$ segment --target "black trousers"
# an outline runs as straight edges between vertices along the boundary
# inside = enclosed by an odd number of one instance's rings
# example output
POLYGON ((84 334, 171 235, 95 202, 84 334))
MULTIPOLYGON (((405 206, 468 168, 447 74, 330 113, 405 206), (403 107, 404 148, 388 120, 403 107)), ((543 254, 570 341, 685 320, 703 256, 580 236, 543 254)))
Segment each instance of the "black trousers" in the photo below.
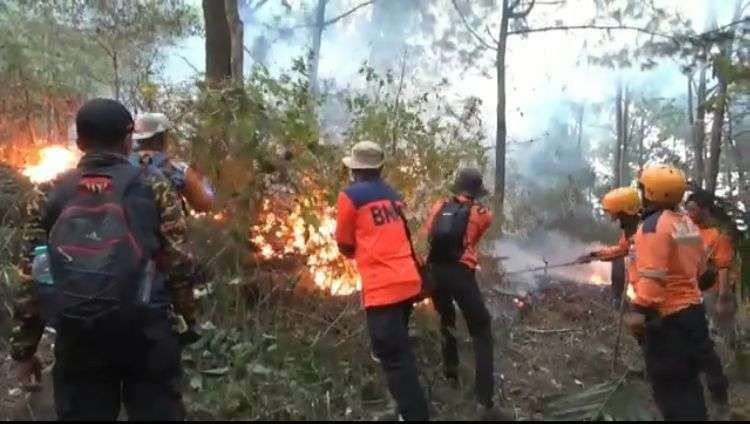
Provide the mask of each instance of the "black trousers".
POLYGON ((168 321, 151 327, 148 336, 141 330, 117 334, 99 333, 95 334, 59 329, 55 347, 56 362, 53 371, 54 398, 58 420, 112 421, 117 419, 123 403, 129 420, 169 421, 184 420, 185 414, 181 394, 181 350, 176 336, 172 333, 168 321))
POLYGON ((663 318, 657 323, 650 323, 647 327, 643 346, 647 370, 657 405, 666 420, 705 420, 707 416, 702 384, 699 375, 702 370, 706 373, 709 391, 716 401, 726 403, 728 383, 724 375, 721 363, 710 338, 703 305, 695 305, 663 318))
POLYGON ((428 420, 428 409, 426 400, 420 384, 416 362, 410 343, 408 331, 408 324, 412 309, 411 301, 393 305, 373 307, 366 309, 366 315, 368 328, 374 353, 382 365, 390 392, 398 406, 399 412, 405 420, 428 420))
POLYGON ((456 314, 454 302, 458 305, 465 319, 472 339, 475 357, 475 391, 478 401, 485 406, 491 407, 494 388, 493 342, 491 327, 491 318, 478 287, 474 270, 461 263, 452 263, 448 264, 430 264, 430 276, 434 281, 433 302, 440 317, 443 342, 443 355, 445 375, 449 378, 457 378, 459 359, 457 343, 455 336, 456 322, 456 314))

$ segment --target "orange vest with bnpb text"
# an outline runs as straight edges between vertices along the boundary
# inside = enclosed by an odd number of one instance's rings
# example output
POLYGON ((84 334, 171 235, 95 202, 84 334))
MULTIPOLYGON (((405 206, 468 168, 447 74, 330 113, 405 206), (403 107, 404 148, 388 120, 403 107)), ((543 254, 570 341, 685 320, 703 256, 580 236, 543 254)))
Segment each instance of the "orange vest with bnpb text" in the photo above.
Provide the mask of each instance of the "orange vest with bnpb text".
POLYGON ((397 209, 402 207, 400 196, 381 179, 354 183, 339 195, 337 203, 337 216, 336 239, 342 253, 353 250, 353 257, 362 280, 362 295, 365 308, 400 303, 418 295, 421 289, 421 281, 412 252, 411 244, 406 232, 405 225, 397 209))

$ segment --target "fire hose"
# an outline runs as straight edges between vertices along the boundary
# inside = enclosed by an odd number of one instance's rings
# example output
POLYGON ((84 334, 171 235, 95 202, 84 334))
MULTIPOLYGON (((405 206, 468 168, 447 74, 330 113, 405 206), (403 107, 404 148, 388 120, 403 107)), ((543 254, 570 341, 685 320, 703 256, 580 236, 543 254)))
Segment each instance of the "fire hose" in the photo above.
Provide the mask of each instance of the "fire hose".
POLYGON ((507 272, 503 275, 510 275, 526 273, 530 272, 546 270, 558 268, 566 267, 583 264, 584 263, 578 260, 573 261, 559 264, 540 266, 526 269, 518 270, 507 272))

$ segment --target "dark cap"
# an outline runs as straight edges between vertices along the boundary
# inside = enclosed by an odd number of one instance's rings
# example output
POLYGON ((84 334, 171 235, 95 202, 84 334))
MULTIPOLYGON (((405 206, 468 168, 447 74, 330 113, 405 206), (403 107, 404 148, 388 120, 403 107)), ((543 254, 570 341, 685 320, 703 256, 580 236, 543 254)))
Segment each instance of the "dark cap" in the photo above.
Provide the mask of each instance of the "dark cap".
POLYGON ((476 198, 485 196, 489 193, 484 186, 482 173, 477 168, 464 168, 459 170, 453 187, 453 191, 458 194, 463 193, 467 193, 476 198))
POLYGON ((85 103, 79 110, 76 117, 76 128, 79 141, 83 141, 84 145, 104 147, 115 144, 122 141, 127 135, 133 131, 134 125, 134 121, 132 116, 125 106, 115 100, 102 98, 96 98, 85 103))

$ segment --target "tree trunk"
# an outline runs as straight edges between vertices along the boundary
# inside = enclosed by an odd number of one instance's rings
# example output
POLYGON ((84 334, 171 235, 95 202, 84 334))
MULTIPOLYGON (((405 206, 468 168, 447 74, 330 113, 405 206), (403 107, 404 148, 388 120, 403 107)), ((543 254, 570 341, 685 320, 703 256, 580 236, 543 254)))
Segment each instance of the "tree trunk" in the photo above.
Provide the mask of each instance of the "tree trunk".
POLYGON ((585 104, 581 103, 579 106, 577 120, 577 148, 579 155, 582 154, 583 130, 583 125, 585 109, 585 104))
MULTIPOLYGON (((733 37, 725 41, 719 57, 714 60, 714 72, 718 82, 716 97, 713 109, 713 119, 711 133, 711 139, 709 148, 710 158, 707 169, 707 190, 713 194, 716 190, 718 183, 718 176, 719 172, 722 140, 722 136, 728 105, 728 77, 720 65, 721 60, 730 62, 732 57, 734 42, 733 44, 733 37)), ((733 21, 739 21, 742 14, 742 1, 736 1, 733 17, 733 21)), ((727 170, 728 174, 732 174, 730 166, 727 170)))
POLYGON ((232 73, 231 62, 231 41, 225 8, 225 2, 216 0, 202 0, 205 29, 205 64, 206 80, 210 86, 216 86, 226 79, 231 77, 232 73))
POLYGON ((734 129, 731 112, 731 108, 727 108, 727 120, 728 124, 727 131, 727 141, 728 147, 734 160, 734 164, 738 174, 738 186, 743 187, 746 185, 744 168, 742 155, 737 146, 734 136, 734 129))
POLYGON ((643 170, 645 164, 644 147, 645 135, 646 125, 646 121, 645 117, 642 117, 641 120, 638 149, 638 158, 639 172, 643 170))
POLYGON ((313 33, 313 42, 310 60, 310 69, 309 73, 310 89, 313 96, 317 97, 320 93, 318 72, 319 68, 320 57, 322 37, 323 32, 325 28, 326 7, 329 0, 318 0, 318 4, 316 8, 315 21, 314 25, 312 29, 313 33))
POLYGON ((230 62, 231 76, 234 81, 243 81, 244 47, 244 25, 240 17, 238 7, 238 0, 225 0, 225 8, 226 16, 230 38, 230 45, 231 49, 230 58, 230 62))
POLYGON ((620 182, 618 187, 623 185, 629 178, 628 165, 629 164, 628 157, 628 147, 631 136, 630 119, 630 106, 631 102, 629 93, 627 88, 623 88, 623 101, 622 132, 623 130, 619 168, 619 174, 620 182))
POLYGON ((618 81, 615 103, 616 135, 613 162, 613 188, 621 187, 622 175, 621 173, 622 149, 624 142, 623 101, 623 90, 621 81, 618 81))
POLYGON ((706 104, 706 70, 705 66, 700 69, 696 103, 697 103, 696 118, 693 137, 694 145, 694 161, 693 174, 694 182, 697 187, 703 187, 704 177, 705 124, 706 104))
MULTIPOLYGON (((692 73, 687 76, 687 111, 686 115, 687 121, 687 132, 686 137, 688 141, 685 145, 689 145, 689 149, 685 148, 686 160, 688 164, 695 163, 695 133, 694 102, 693 83, 694 81, 692 73), (691 156, 687 156, 689 151, 691 156)), ((695 178, 694 169, 690 178, 691 180, 695 178)))
POLYGON ((718 86, 717 99, 714 103, 713 118, 709 151, 710 155, 707 170, 706 190, 713 194, 716 192, 719 169, 722 139, 722 135, 724 124, 727 90, 728 86, 726 78, 721 70, 717 69, 718 86))
POLYGON ((112 56, 112 61, 114 76, 115 99, 120 101, 121 97, 121 84, 120 80, 119 69, 118 58, 116 52, 112 56))
POLYGON ((505 65, 509 17, 509 0, 503 0, 502 7, 502 15, 497 48, 496 53, 497 91, 497 104, 496 117, 497 121, 496 136, 495 163, 495 184, 494 188, 495 204, 495 215, 498 229, 502 229, 504 217, 505 181, 506 171, 505 167, 506 163, 506 139, 507 135, 506 120, 506 90, 505 86, 506 82, 505 65))

